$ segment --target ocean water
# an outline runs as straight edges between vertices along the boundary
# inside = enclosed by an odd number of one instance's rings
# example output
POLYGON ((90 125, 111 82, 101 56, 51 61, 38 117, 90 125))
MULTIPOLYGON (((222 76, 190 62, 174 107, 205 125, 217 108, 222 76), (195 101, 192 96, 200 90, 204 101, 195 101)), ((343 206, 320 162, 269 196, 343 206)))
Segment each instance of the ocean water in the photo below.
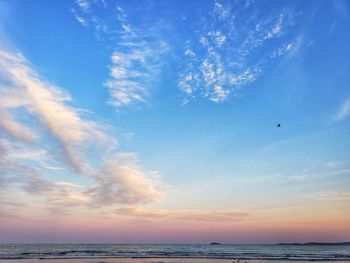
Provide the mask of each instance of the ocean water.
POLYGON ((88 258, 186 258, 200 258, 223 259, 268 260, 341 260, 350 261, 350 245, 228 245, 224 244, 216 245, 133 245, 107 244, 0 244, 0 259, 55 259, 88 258))

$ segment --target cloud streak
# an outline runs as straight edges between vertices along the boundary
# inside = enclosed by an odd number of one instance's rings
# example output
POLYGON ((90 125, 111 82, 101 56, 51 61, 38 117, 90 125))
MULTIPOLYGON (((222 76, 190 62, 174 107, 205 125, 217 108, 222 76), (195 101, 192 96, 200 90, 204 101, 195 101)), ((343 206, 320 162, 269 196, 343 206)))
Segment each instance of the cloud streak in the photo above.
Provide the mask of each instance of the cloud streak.
POLYGON ((334 117, 335 121, 341 121, 347 118, 350 114, 350 98, 349 98, 345 100, 340 107, 340 108, 334 117))
POLYGON ((337 193, 324 193, 316 194, 313 198, 319 201, 338 202, 349 202, 350 200, 350 193, 348 192, 341 192, 337 193))
MULTIPOLYGON (((87 120, 83 120, 81 116, 81 110, 74 108, 66 103, 72 101, 68 94, 51 85, 41 78, 29 67, 27 62, 24 57, 18 54, 12 54, 0 52, 0 64, 2 76, 6 78, 7 84, 4 89, 1 89, 1 94, 11 94, 11 96, 7 96, 7 100, 13 101, 11 109, 24 108, 28 114, 35 117, 51 134, 58 141, 66 160, 78 172, 83 172, 85 164, 83 160, 82 154, 79 148, 87 141, 96 139, 101 140, 107 140, 107 136, 102 132, 102 128, 95 122, 87 120), (21 97, 25 97, 21 104, 21 97), (19 99, 16 94, 21 94, 19 99)), ((28 128, 24 128, 8 115, 2 121, 2 126, 14 136, 29 140, 34 138, 33 132, 28 128)), ((1 106, 3 112, 8 111, 9 107, 5 106, 1 106)))
POLYGON ((251 215, 245 212, 228 210, 211 211, 197 210, 177 210, 155 209, 148 209, 136 207, 124 207, 116 210, 116 214, 135 218, 144 220, 147 219, 163 219, 181 221, 193 221, 216 222, 234 222, 243 220, 251 215))
POLYGON ((7 133, 16 138, 22 141, 28 142, 32 142, 36 139, 36 135, 27 127, 26 127, 19 122, 18 122, 13 119, 8 111, 4 109, 3 108, 0 112, 0 130, 1 130, 5 133, 7 133))
POLYGON ((158 179, 153 178, 151 173, 142 171, 137 165, 137 158, 135 154, 121 153, 116 150, 116 139, 110 135, 102 123, 92 120, 90 112, 71 106, 72 98, 60 88, 49 83, 35 71, 31 67, 29 62, 20 54, 0 51, 0 102, 0 118, 0 167, 3 190, 19 187, 28 194, 42 196, 49 207, 64 209, 65 206, 72 206, 89 207, 93 206, 102 207, 108 205, 148 203, 158 200, 164 196, 164 191, 159 190, 162 186, 158 179), (58 168, 64 174, 70 174, 74 178, 82 176, 86 182, 78 187, 53 181, 46 175, 54 173, 58 168), (102 166, 97 164, 102 161, 102 166))

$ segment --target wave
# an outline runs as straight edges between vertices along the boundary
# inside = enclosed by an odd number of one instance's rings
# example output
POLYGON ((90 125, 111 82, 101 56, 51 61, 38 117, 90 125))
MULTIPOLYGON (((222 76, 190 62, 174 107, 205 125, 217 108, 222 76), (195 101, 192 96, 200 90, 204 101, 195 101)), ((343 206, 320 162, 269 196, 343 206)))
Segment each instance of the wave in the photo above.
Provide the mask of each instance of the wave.
POLYGON ((215 246, 205 245, 64 245, 0 245, 0 259, 63 259, 96 258, 186 258, 229 259, 252 260, 278 260, 301 261, 338 261, 343 260, 350 261, 350 246, 332 246, 328 248, 311 246, 291 245, 286 246, 282 245, 278 246, 264 245, 219 245, 215 246))

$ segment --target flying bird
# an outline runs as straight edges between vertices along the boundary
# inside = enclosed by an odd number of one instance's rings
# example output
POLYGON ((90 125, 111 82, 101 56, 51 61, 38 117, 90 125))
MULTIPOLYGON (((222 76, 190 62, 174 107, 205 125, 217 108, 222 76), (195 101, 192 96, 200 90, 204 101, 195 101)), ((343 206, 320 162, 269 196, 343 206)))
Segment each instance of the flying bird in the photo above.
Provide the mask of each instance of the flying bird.
POLYGON ((276 126, 277 128, 281 128, 281 124, 279 122, 276 126))

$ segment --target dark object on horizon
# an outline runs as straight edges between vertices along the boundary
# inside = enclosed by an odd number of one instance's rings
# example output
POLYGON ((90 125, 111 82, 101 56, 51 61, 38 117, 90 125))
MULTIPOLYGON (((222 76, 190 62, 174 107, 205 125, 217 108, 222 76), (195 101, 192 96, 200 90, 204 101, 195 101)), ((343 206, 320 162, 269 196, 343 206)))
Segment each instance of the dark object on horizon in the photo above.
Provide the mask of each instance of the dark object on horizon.
POLYGON ((281 128, 281 124, 279 122, 276 126, 277 128, 281 128))
POLYGON ((215 242, 211 242, 210 245, 221 245, 221 243, 215 242))

